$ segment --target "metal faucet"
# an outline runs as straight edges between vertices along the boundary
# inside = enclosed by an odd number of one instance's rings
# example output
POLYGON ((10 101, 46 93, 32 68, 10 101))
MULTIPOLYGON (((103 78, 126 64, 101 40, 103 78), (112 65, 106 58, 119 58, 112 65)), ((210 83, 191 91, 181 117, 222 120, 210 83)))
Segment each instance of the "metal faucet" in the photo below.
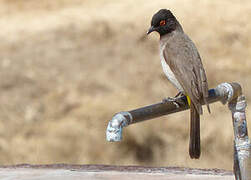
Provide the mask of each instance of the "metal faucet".
MULTIPOLYGON (((215 102, 220 101, 224 104, 228 103, 228 106, 232 114, 234 137, 234 172, 236 180, 251 180, 251 146, 250 141, 248 135, 246 118, 245 111, 247 104, 240 85, 237 83, 222 83, 215 88, 209 90, 208 102, 211 103, 215 102)), ((106 139, 111 142, 118 141, 122 141, 122 132, 123 128, 129 125, 158 117, 185 110, 189 108, 186 97, 184 96, 178 98, 174 101, 165 101, 133 110, 129 111, 123 111, 115 114, 108 124, 106 132, 106 139)))

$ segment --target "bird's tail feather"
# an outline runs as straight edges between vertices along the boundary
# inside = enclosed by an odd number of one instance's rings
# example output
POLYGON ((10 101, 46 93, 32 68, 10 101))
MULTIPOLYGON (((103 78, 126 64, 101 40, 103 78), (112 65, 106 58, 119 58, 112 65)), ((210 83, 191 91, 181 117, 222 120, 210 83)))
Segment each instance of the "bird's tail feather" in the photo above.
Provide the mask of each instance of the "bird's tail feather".
POLYGON ((189 150, 189 154, 192 159, 198 159, 200 156, 201 151, 200 148, 200 116, 196 109, 194 104, 191 101, 190 110, 190 139, 189 150))

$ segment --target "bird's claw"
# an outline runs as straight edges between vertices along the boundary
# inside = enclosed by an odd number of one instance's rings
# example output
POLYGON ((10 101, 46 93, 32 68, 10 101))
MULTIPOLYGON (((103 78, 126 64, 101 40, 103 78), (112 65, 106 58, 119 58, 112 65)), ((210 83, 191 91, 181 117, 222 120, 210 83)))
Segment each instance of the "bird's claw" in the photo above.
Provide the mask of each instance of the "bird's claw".
POLYGON ((171 97, 166 97, 168 98, 164 98, 162 101, 163 103, 172 102, 174 105, 175 103, 175 105, 178 109, 180 106, 177 100, 179 98, 173 97, 175 98, 171 97))

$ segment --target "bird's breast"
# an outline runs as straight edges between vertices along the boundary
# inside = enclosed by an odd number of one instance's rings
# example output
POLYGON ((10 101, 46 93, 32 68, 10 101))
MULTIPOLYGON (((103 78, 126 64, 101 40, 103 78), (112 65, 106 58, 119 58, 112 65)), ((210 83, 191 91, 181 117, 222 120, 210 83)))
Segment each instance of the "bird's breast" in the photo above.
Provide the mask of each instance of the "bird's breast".
POLYGON ((166 56, 164 57, 163 51, 165 47, 166 46, 160 46, 160 54, 161 64, 164 72, 169 81, 180 91, 178 92, 182 92, 184 91, 181 85, 176 78, 174 74, 167 63, 166 62, 165 58, 168 58, 168 56, 166 56))

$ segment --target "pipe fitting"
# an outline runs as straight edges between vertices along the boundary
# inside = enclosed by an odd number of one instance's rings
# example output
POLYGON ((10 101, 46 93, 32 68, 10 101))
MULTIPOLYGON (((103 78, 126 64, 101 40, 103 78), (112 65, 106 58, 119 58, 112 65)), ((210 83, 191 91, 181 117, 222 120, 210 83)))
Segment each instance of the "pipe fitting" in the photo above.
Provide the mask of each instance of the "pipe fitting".
POLYGON ((123 140, 122 139, 122 133, 123 127, 125 127, 129 125, 132 119, 132 117, 130 113, 128 112, 120 112, 116 114, 115 114, 112 119, 113 120, 109 121, 106 132, 106 137, 107 141, 111 142, 115 142, 123 140))

